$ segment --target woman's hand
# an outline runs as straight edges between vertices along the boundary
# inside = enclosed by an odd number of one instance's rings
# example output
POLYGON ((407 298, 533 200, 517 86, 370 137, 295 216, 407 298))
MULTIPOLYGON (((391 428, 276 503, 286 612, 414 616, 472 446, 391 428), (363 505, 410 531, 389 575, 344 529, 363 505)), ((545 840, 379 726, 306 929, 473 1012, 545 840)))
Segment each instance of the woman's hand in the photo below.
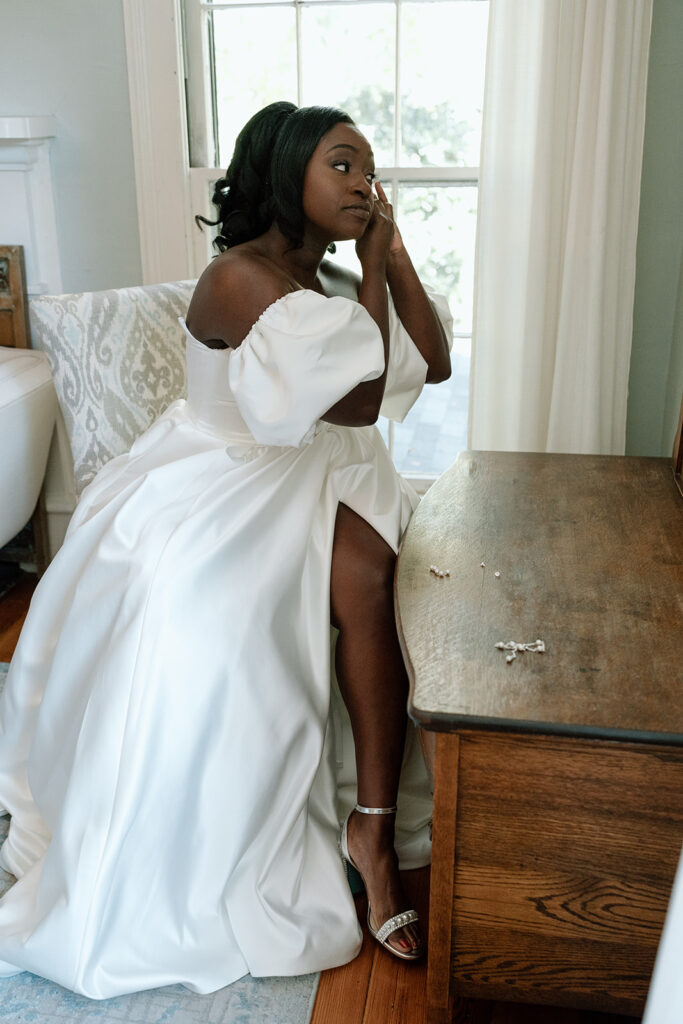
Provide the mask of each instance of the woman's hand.
POLYGON ((404 244, 399 230, 393 215, 393 207, 389 202, 382 186, 378 180, 375 185, 378 198, 384 205, 384 209, 388 216, 390 216, 394 225, 394 231, 391 243, 389 249, 389 255, 392 256, 397 254, 404 250, 404 244))
POLYGON ((386 196, 378 182, 377 187, 377 196, 374 200, 372 213, 366 229, 361 237, 356 243, 356 253, 363 267, 370 266, 377 263, 384 264, 391 251, 396 231, 391 204, 387 202, 386 196))

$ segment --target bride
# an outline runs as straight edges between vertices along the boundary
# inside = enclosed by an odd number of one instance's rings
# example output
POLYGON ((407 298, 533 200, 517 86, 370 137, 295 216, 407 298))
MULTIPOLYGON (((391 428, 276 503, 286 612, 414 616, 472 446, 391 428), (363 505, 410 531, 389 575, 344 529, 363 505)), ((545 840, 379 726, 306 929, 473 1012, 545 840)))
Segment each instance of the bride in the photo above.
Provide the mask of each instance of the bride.
POLYGON ((12 817, 0 864, 18 879, 0 901, 0 975, 29 970, 95 999, 180 982, 199 992, 211 992, 245 975, 291 975, 337 966, 358 954, 361 934, 337 845, 360 873, 368 892, 370 932, 394 955, 415 960, 425 948, 416 913, 406 904, 398 869, 429 863, 430 792, 412 727, 406 730, 407 681, 395 630, 391 587, 396 551, 417 499, 394 469, 375 423, 379 413, 401 420, 426 383, 448 378, 450 320, 444 300, 427 295, 415 273, 376 173, 369 143, 347 115, 335 109, 275 103, 256 114, 241 131, 227 176, 216 184, 220 250, 197 284, 186 318, 188 399, 175 402, 125 454, 108 463, 83 493, 62 548, 36 591, 10 670, 0 712, 0 806, 12 817), (354 238, 363 276, 359 278, 323 259, 332 242, 354 238))

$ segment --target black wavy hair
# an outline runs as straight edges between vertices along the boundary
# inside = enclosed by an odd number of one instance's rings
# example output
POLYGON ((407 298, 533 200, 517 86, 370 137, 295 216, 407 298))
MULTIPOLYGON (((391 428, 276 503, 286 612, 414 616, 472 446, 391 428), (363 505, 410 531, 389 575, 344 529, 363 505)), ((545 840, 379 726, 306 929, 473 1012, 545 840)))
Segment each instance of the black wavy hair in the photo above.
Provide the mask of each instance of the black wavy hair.
POLYGON ((320 139, 338 123, 355 124, 349 114, 335 108, 315 106, 298 108, 290 102, 280 101, 270 104, 254 115, 239 133, 231 161, 224 176, 216 181, 212 201, 218 209, 218 219, 211 221, 199 215, 195 217, 196 224, 220 225, 220 230, 213 242, 220 252, 264 234, 275 221, 294 249, 303 245, 304 219, 302 203, 303 184, 306 167, 320 139))

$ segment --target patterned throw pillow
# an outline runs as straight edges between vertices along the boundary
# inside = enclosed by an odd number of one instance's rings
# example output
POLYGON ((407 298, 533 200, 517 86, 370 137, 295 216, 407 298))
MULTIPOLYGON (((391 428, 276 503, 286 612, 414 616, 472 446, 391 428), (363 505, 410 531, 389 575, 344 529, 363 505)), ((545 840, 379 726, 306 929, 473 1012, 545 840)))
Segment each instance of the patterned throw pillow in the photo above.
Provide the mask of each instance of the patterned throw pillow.
POLYGON ((29 304, 33 347, 47 352, 73 455, 76 487, 79 494, 106 462, 129 449, 137 437, 176 399, 185 395, 185 336, 177 318, 186 314, 195 281, 181 282, 66 295, 36 297, 29 304))

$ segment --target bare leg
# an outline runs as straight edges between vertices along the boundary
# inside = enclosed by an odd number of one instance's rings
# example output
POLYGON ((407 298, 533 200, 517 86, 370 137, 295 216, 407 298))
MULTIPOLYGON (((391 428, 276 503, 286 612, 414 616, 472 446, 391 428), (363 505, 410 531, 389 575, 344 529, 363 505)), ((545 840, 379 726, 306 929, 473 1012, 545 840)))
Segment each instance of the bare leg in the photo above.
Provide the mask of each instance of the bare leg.
MULTIPOLYGON (((336 519, 331 570, 331 621, 339 631, 336 652, 336 668, 340 689, 349 712, 355 742, 359 804, 380 807, 395 805, 404 746, 407 717, 406 708, 408 683, 396 632, 393 605, 394 552, 369 524, 346 506, 340 503, 336 519)), ((352 814, 348 826, 348 850, 365 881, 374 929, 408 907, 401 884, 394 847, 394 816, 356 814, 352 814)), ((414 923, 390 936, 391 944, 405 951, 420 944, 420 930, 414 923)))

